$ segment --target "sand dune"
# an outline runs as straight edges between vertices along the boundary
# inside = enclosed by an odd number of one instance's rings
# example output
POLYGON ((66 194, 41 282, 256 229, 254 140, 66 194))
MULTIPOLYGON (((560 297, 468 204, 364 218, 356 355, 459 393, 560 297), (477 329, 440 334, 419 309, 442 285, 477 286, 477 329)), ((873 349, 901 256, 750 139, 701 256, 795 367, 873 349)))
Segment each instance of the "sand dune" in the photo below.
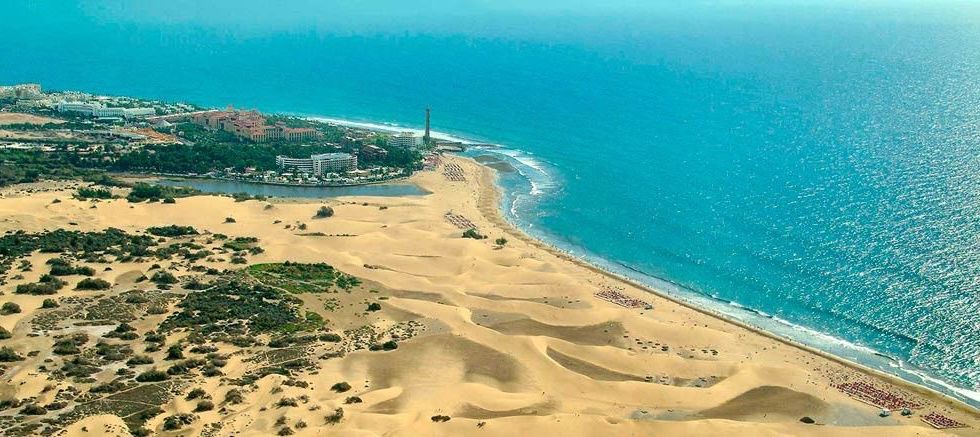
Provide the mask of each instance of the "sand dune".
MULTIPOLYGON (((277 348, 221 344, 218 353, 228 356, 220 377, 188 376, 161 398, 163 413, 146 421, 147 429, 163 433, 164 417, 182 414, 195 416, 179 433, 189 435, 273 435, 286 428, 297 435, 828 435, 974 435, 980 421, 976 411, 843 364, 690 309, 563 257, 502 223, 496 212, 491 170, 461 158, 446 157, 460 165, 469 176, 466 182, 447 182, 440 171, 421 173, 412 178, 432 195, 400 198, 349 198, 324 201, 235 202, 227 197, 184 197, 175 205, 73 200, 68 184, 8 188, 0 199, 1 231, 69 228, 90 231, 112 227, 137 234, 149 226, 188 225, 208 234, 195 240, 200 244, 215 234, 257 237, 264 252, 248 256, 248 262, 324 262, 365 282, 348 292, 295 295, 304 312, 317 313, 331 331, 345 336, 339 343, 319 342, 277 348), (941 411, 971 427, 939 432, 915 418, 877 417, 877 409, 844 395, 830 384, 860 378, 907 391, 926 405, 916 412, 941 411), (654 309, 627 309, 594 297, 594 293, 609 286, 652 303, 654 309), (467 217, 490 239, 470 240, 443 217, 448 210, 467 217), (186 398, 192 388, 200 388, 215 405, 212 410, 194 412, 199 400, 186 398), (333 218, 312 219, 315 209, 326 202, 336 210, 333 218), (283 374, 263 372, 296 361, 310 364, 283 374), (396 350, 369 350, 366 345, 397 339, 396 350), (492 243, 497 236, 510 240, 503 248, 492 243), (800 423, 802 416, 812 417, 820 426, 800 423), (239 386, 231 383, 249 375, 256 377, 239 386), (378 311, 366 311, 368 303, 381 303, 378 311), (331 388, 343 382, 351 388, 342 391, 331 388)), ((0 300, 18 303, 25 311, 0 317, 0 324, 15 335, 1 343, 30 358, 5 367, 0 385, 0 399, 34 399, 49 401, 72 384, 36 370, 47 360, 59 364, 64 358, 50 352, 55 339, 82 331, 97 339, 116 325, 78 326, 77 318, 133 289, 165 303, 167 314, 131 317, 140 336, 155 328, 176 308, 182 289, 172 297, 141 278, 157 268, 190 278, 192 263, 170 260, 119 263, 97 273, 114 285, 103 292, 62 290, 55 296, 63 305, 57 310, 39 310, 44 297, 10 293, 14 285, 38 280, 42 272, 38 267, 5 285, 0 300), (44 331, 37 327, 39 317, 49 321, 44 331)), ((127 432, 122 420, 110 414, 79 418, 64 434, 74 436, 127 432)), ((242 268, 229 262, 230 254, 219 253, 199 264, 220 270, 242 268)), ((101 383, 113 379, 121 363, 92 376, 101 383)), ((33 266, 42 266, 51 255, 31 255, 33 266)), ((188 339, 185 331, 167 337, 168 344, 188 339)), ((162 367, 164 350, 150 353, 162 367)), ((0 409, 0 421, 17 413, 0 409)))

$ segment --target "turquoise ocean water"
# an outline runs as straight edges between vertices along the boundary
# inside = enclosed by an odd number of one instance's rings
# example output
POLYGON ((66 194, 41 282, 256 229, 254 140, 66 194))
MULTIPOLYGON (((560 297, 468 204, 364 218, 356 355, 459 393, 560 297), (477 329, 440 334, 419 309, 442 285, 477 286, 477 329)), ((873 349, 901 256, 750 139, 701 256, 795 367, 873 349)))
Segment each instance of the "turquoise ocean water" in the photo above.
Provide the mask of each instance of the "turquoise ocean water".
POLYGON ((455 136, 501 144, 502 148, 469 152, 500 154, 520 170, 501 179, 507 194, 502 207, 516 225, 564 249, 697 304, 980 405, 980 3, 892 1, 634 2, 523 2, 441 1, 425 4, 292 1, 269 7, 255 1, 174 2, 70 1, 16 1, 0 4, 0 83, 39 82, 48 89, 74 89, 276 111, 421 127, 423 108, 431 105, 436 130, 455 136))

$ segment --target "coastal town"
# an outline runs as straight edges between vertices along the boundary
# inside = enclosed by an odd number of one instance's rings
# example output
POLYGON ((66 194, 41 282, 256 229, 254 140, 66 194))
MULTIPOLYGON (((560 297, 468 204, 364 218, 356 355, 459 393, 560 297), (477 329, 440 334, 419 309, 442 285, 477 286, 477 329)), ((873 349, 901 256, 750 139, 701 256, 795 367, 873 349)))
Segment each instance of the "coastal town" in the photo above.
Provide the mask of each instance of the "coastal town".
MULTIPOLYGON (((265 184, 306 186, 349 186, 371 184, 401 179, 424 167, 428 156, 441 151, 461 151, 464 145, 457 142, 434 141, 430 134, 428 108, 425 113, 425 134, 410 132, 385 132, 292 116, 264 114, 256 110, 237 109, 231 106, 220 109, 209 109, 193 104, 167 102, 130 97, 112 97, 72 91, 46 92, 37 84, 0 86, 0 148, 7 162, 30 161, 22 155, 40 153, 57 157, 67 168, 108 170, 113 172, 199 178, 211 178, 265 184)), ((38 171, 27 171, 28 179, 38 171)))

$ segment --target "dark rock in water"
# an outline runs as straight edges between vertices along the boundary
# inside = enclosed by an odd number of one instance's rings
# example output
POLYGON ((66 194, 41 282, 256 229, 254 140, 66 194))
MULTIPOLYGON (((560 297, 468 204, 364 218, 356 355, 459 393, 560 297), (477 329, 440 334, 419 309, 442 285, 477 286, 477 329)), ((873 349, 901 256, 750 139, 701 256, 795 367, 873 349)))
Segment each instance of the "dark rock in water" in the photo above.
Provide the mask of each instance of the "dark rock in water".
POLYGON ((815 423, 815 420, 808 416, 805 416, 800 419, 800 422, 807 424, 811 424, 815 423))

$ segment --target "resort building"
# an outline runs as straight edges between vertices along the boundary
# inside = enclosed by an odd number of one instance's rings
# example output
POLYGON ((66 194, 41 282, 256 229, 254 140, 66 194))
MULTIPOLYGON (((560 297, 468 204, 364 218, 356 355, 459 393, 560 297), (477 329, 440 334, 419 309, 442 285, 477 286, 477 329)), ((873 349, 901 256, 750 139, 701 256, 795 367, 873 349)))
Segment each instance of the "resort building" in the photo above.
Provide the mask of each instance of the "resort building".
POLYGON ((112 117, 129 118, 150 116, 156 114, 155 109, 146 107, 138 108, 107 107, 100 103, 77 102, 72 102, 60 101, 56 107, 57 111, 63 113, 69 112, 76 113, 80 113, 95 117, 105 118, 112 117))
POLYGON ((209 111, 192 115, 193 122, 210 129, 226 131, 238 137, 255 142, 261 142, 278 140, 291 141, 298 141, 318 138, 323 134, 312 128, 305 128, 289 127, 281 122, 269 124, 268 119, 256 111, 238 111, 229 106, 225 111, 209 111))
POLYGON ((369 159, 375 159, 384 158, 388 156, 388 151, 382 148, 375 145, 368 144, 362 147, 360 153, 362 157, 369 159))
POLYGON ((63 101, 57 104, 57 111, 62 113, 67 112, 77 112, 84 113, 90 115, 95 107, 95 105, 90 103, 78 102, 67 102, 63 101))
POLYGON ((414 148, 422 145, 422 138, 415 135, 413 132, 407 131, 391 136, 388 140, 388 144, 394 147, 405 148, 414 148))
POLYGON ((304 173, 317 175, 321 175, 331 173, 345 173, 357 170, 357 159, 356 155, 344 153, 326 153, 324 154, 311 155, 309 158, 292 158, 284 156, 277 156, 276 162, 280 169, 287 170, 292 170, 299 173, 304 173))

